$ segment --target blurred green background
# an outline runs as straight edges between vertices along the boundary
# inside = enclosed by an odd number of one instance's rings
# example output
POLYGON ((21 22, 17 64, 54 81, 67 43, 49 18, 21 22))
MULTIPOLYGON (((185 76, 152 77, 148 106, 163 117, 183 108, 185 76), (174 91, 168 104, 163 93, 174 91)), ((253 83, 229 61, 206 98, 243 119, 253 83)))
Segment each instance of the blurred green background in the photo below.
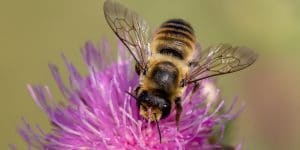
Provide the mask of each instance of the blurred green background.
MULTIPOLYGON (((247 104, 245 111, 241 114, 235 125, 231 135, 233 145, 244 140, 244 149, 266 150, 299 149, 300 123, 299 111, 300 107, 300 80, 299 76, 300 72, 300 1, 292 0, 196 0, 185 1, 175 0, 171 1, 163 0, 142 1, 134 0, 123 0, 121 3, 136 11, 148 21, 152 28, 159 26, 162 22, 169 18, 183 18, 187 20, 194 26, 198 39, 203 47, 219 42, 223 42, 250 47, 256 50, 259 54, 259 59, 254 65, 243 71, 218 78, 218 85, 222 92, 222 98, 229 103, 236 96, 247 104)), ((24 116, 32 125, 39 124, 44 128, 49 129, 46 116, 35 104, 31 98, 26 88, 27 83, 49 85, 56 98, 62 99, 46 65, 51 62, 59 65, 62 74, 67 78, 60 55, 61 51, 76 64, 81 72, 86 73, 80 54, 80 49, 88 39, 97 44, 105 36, 114 42, 115 38, 105 21, 102 10, 103 0, 25 0, 0 0, 0 72, 1 108, 0 149, 7 149, 9 144, 15 143, 19 149, 25 149, 26 146, 18 134, 16 128, 22 123, 20 117, 24 116)))

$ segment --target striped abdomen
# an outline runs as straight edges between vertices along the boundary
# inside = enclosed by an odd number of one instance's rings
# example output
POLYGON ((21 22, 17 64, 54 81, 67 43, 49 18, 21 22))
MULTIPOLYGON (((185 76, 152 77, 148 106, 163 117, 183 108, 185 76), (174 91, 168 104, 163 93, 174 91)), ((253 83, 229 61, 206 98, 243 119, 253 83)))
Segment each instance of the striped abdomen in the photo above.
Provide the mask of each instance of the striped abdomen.
POLYGON ((157 31, 154 36, 152 44, 152 53, 158 53, 166 55, 169 55, 178 59, 183 60, 189 61, 191 58, 193 54, 195 47, 195 37, 193 29, 190 24, 185 21, 181 19, 172 19, 163 23, 157 31))

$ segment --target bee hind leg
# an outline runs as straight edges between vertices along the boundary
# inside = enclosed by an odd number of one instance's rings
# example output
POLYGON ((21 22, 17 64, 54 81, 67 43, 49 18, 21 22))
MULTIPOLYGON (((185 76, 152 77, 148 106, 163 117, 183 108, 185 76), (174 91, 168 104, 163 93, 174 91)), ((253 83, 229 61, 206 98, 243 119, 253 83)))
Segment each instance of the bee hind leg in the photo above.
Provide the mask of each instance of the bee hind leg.
POLYGON ((182 111, 181 98, 179 97, 177 97, 175 101, 176 115, 176 123, 177 131, 179 131, 179 126, 180 116, 182 111))

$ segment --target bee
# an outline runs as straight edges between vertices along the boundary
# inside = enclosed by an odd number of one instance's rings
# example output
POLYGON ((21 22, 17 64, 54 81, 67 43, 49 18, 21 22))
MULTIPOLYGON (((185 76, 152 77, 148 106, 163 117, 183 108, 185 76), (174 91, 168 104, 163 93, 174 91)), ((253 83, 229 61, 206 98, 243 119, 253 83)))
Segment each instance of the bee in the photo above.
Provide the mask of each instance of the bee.
POLYGON ((176 111, 176 124, 178 129, 179 125, 180 115, 182 111, 181 97, 188 84, 194 84, 194 91, 197 89, 199 81, 211 77, 235 72, 243 69, 249 66, 255 62, 257 55, 251 50, 245 47, 236 47, 229 44, 219 44, 209 47, 198 55, 199 51, 197 47, 197 43, 193 28, 188 22, 182 19, 170 19, 163 23, 150 38, 148 34, 149 27, 145 20, 135 12, 116 2, 109 0, 104 2, 104 15, 107 22, 110 27, 115 34, 125 46, 136 62, 135 67, 136 72, 139 76, 140 82, 134 94, 128 93, 136 99, 140 116, 155 123, 156 122, 159 129, 158 121, 168 117, 174 107, 176 111))

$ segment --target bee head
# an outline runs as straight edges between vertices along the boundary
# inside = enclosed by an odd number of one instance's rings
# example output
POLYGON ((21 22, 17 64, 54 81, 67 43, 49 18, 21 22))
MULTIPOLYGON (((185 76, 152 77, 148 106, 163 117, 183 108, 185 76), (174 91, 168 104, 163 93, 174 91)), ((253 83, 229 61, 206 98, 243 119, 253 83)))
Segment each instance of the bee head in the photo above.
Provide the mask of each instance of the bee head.
POLYGON ((160 96, 152 94, 146 91, 144 91, 140 93, 137 98, 138 108, 139 106, 139 112, 142 117, 148 120, 153 121, 162 119, 166 117, 170 114, 171 108, 171 106, 170 101, 160 96))

